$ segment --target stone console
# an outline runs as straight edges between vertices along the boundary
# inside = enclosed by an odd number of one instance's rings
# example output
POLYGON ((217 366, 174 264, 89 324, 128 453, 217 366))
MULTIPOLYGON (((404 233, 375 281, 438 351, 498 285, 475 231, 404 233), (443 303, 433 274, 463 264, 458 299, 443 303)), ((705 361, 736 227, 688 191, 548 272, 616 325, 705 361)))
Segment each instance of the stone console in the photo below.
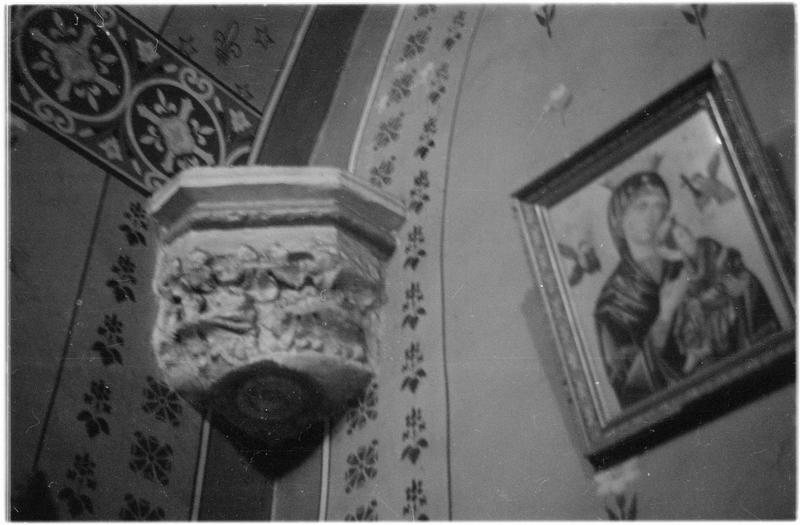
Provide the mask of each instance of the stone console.
POLYGON ((198 168, 183 172, 151 197, 148 211, 159 225, 160 244, 154 281, 159 306, 152 341, 157 361, 168 383, 200 410, 209 408, 252 438, 271 441, 295 438, 316 421, 339 414, 347 401, 357 396, 372 379, 379 352, 379 313, 383 298, 383 266, 395 248, 394 233, 404 221, 403 204, 334 168, 250 167, 198 168))

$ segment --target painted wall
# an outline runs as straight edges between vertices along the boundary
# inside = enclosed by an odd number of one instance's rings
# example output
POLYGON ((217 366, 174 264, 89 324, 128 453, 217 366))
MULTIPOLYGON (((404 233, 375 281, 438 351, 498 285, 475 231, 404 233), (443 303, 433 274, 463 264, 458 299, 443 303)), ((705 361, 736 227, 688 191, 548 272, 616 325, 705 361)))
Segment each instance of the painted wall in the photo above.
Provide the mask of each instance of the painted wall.
MULTIPOLYGON (((617 502, 599 493, 592 471, 578 451, 571 409, 556 372, 559 366, 543 303, 536 289, 510 205, 509 195, 716 57, 728 61, 778 177, 794 188, 794 16, 792 6, 709 6, 700 25, 691 23, 674 5, 634 7, 559 5, 549 21, 541 6, 407 7, 397 26, 361 136, 322 134, 314 155, 347 168, 341 145, 355 142, 354 173, 403 198, 411 209, 387 278, 389 294, 382 365, 376 389, 332 432, 327 493, 327 519, 361 518, 404 519, 421 512, 432 519, 603 519, 617 502), (573 94, 564 114, 544 112, 551 93, 561 83, 573 94), (426 442, 415 462, 408 461, 407 444, 422 435, 426 442), (428 372, 412 393, 404 379, 419 368, 428 372), (408 313, 422 306, 415 329, 409 330, 408 313), (424 232, 424 255, 419 257, 420 238, 412 239, 415 226, 424 232), (419 408, 426 427, 422 433, 413 411, 419 408), (434 103, 427 97, 439 87, 446 88, 434 103), (451 74, 437 77, 436 71, 447 62, 451 74), (456 34, 462 36, 448 49, 441 45, 456 34)), ((795 387, 787 386, 646 452, 627 466, 626 507, 635 495, 639 519, 728 519, 791 518, 795 511, 795 387)), ((320 467, 303 465, 293 473, 296 487, 304 471, 316 473, 304 481, 314 487, 320 467)), ((347 119, 332 110, 325 129, 334 130, 347 119)))
MULTIPOLYGON (((528 7, 489 7, 481 20, 461 92, 454 133, 443 250, 445 297, 458 296, 445 305, 450 380, 453 519, 603 517, 602 502, 593 496, 594 487, 569 438, 555 399, 546 356, 555 353, 541 300, 535 291, 511 215, 507 213, 508 193, 525 184, 712 59, 721 57, 729 62, 763 143, 779 152, 779 171, 789 183, 794 181, 794 28, 792 7, 711 6, 704 21, 706 38, 673 7, 559 6, 551 25, 552 38, 528 7), (556 112, 540 117, 550 92, 562 83, 574 94, 562 120, 556 112)), ((649 452, 639 459, 640 478, 630 490, 637 493, 640 519, 748 519, 794 516, 794 387, 789 387, 649 452)))
MULTIPOLYGON (((155 227, 144 214, 145 192, 126 184, 97 164, 119 161, 131 153, 115 124, 96 117, 93 128, 85 130, 68 119, 55 121, 64 142, 80 143, 85 149, 81 155, 20 117, 13 117, 9 152, 10 346, 9 423, 11 516, 22 519, 153 519, 188 520, 196 504, 201 518, 215 517, 219 504, 198 505, 204 480, 198 476, 202 420, 199 414, 176 396, 161 379, 151 351, 150 332, 155 316, 155 302, 151 287, 156 242, 155 227)), ((140 83, 169 72, 142 67, 164 58, 186 63, 145 31, 124 30, 106 18, 111 36, 125 43, 118 56, 103 56, 106 61, 135 71, 140 83)), ((271 488, 263 475, 251 475, 248 463, 222 438, 214 456, 229 459, 223 471, 233 480, 250 482, 249 502, 261 512, 226 516, 256 518, 268 515, 271 488)), ((152 31, 158 32, 172 13, 167 6, 132 6, 131 11, 152 31)), ((78 35, 58 32, 59 21, 73 13, 64 9, 58 13, 45 10, 36 23, 57 25, 45 33, 56 42, 78 35)), ((267 47, 252 39, 260 28, 267 39, 267 14, 263 8, 256 13, 262 25, 246 28, 248 62, 256 50, 265 55, 267 47)), ((297 25, 280 19, 274 60, 280 66, 297 25)), ((216 66, 213 30, 201 47, 210 68, 216 66)), ((226 70, 232 88, 248 80, 241 68, 226 70)), ((250 88, 262 102, 268 98, 272 81, 250 88)), ((36 110, 46 125, 62 110, 56 103, 49 112, 36 110)), ((15 29, 21 26, 26 12, 16 7, 10 16, 15 29)), ((207 494, 213 495, 217 474, 212 461, 207 494)), ((259 115, 248 109, 251 121, 236 124, 254 130, 259 115)), ((133 105, 130 85, 115 93, 133 105)), ((218 117, 236 113, 217 101, 218 117)), ((216 45, 236 50, 237 36, 216 45)), ((64 104, 73 104, 80 91, 77 86, 64 104)), ((52 77, 60 80, 59 64, 52 63, 52 77)), ((269 77, 273 80, 281 68, 272 66, 269 77)), ((90 105, 76 112, 99 111, 90 105)), ((132 135, 140 147, 147 141, 132 135)), ((226 134, 227 146, 232 147, 231 134, 226 134)), ((235 14, 247 19, 246 9, 235 14)), ((297 20, 302 10, 292 8, 297 20)), ((112 16, 107 10, 97 16, 112 16)), ((196 27, 205 18, 194 19, 196 27)))
MULTIPOLYGON (((216 448, 231 464, 219 463, 205 484, 210 492, 248 483, 251 518, 314 519, 321 514, 328 519, 598 519, 614 501, 598 495, 592 472, 577 450, 571 413, 558 379, 553 339, 510 208, 511 193, 716 56, 729 61, 763 143, 774 152, 777 172, 794 188, 794 17, 791 6, 710 6, 701 32, 673 7, 558 6, 546 29, 536 17, 539 6, 408 6, 399 18, 368 8, 311 160, 341 167, 406 200, 410 212, 388 275, 384 346, 376 384, 331 431, 329 443, 277 482, 270 512, 269 483, 238 452, 216 448), (574 97, 563 116, 542 111, 556 85, 564 83, 574 97), (395 28, 370 101, 371 77, 393 23, 395 28), (360 133, 353 118, 367 110, 360 133)), ((200 432, 200 416, 183 404, 180 413, 167 401, 161 418, 145 404, 156 391, 147 377, 155 374, 147 349, 153 309, 145 303, 152 264, 152 229, 146 232, 147 245, 133 244, 121 225, 135 226, 131 207, 141 196, 33 128, 21 133, 11 156, 11 409, 12 484, 24 484, 33 465, 58 484, 51 494, 61 518, 119 517, 123 511, 180 520, 189 517, 200 432), (106 363, 96 341, 104 342, 105 316, 116 314, 123 324, 126 352, 106 363), (135 305, 108 283, 115 277, 131 279, 118 262, 126 255, 136 264, 135 305), (169 469, 136 461, 144 447, 136 433, 156 437, 155 449, 171 461, 169 469), (66 358, 60 392, 51 398, 62 353, 66 358), (47 432, 39 426, 50 402, 54 416, 47 432), (106 413, 101 382, 111 386, 110 411, 106 413), (54 154, 43 163, 42 148, 54 154)), ((626 489, 643 519, 737 518, 791 518, 795 508, 795 387, 790 385, 641 455, 630 471, 639 476, 626 489)), ((152 12, 153 25, 168 23, 167 12, 152 12)), ((222 518, 212 507, 203 515, 222 518)))

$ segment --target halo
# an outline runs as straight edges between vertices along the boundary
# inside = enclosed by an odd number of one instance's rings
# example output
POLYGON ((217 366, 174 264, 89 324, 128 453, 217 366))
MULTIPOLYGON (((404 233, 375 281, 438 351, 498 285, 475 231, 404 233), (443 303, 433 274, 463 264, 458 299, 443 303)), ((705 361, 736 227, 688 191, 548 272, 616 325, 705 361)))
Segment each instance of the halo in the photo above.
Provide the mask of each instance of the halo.
POLYGON ((632 174, 638 171, 648 171, 657 172, 664 156, 661 152, 655 152, 650 156, 646 165, 640 170, 615 170, 603 177, 600 185, 613 192, 618 185, 620 184, 632 174))

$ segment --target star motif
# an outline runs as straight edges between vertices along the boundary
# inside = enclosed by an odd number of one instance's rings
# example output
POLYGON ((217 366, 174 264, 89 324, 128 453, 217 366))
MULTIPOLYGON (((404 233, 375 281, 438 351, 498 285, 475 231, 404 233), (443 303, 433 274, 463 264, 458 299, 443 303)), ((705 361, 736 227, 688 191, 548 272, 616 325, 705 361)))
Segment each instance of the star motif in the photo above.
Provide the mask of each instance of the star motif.
POLYGON ((270 45, 275 44, 275 42, 268 33, 268 29, 266 25, 262 24, 263 25, 255 27, 256 35, 254 42, 262 46, 266 51, 270 45))

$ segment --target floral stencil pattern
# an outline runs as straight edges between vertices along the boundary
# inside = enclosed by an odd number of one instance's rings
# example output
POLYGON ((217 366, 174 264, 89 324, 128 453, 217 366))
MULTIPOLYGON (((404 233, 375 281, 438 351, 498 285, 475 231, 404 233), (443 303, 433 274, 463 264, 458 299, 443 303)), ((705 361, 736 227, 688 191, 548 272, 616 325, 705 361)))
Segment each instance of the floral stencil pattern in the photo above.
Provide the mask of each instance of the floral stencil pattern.
POLYGON ((429 520, 428 516, 422 511, 423 507, 427 506, 427 498, 423 491, 422 480, 412 479, 411 484, 405 490, 405 495, 406 503, 403 508, 402 512, 404 517, 409 518, 413 521, 425 521, 429 520))
POLYGON ((94 514, 93 504, 91 499, 87 494, 83 493, 84 489, 95 491, 97 487, 97 482, 94 476, 95 463, 91 458, 88 453, 81 455, 79 454, 74 457, 73 467, 67 470, 66 475, 67 479, 73 483, 73 487, 65 487, 60 490, 57 495, 58 499, 66 502, 70 515, 73 519, 83 515, 85 511, 90 514, 94 514))
POLYGON ((111 412, 110 398, 111 394, 111 389, 103 380, 93 381, 92 380, 89 393, 84 394, 84 402, 89 406, 91 410, 82 410, 77 417, 78 420, 84 422, 88 436, 93 438, 101 432, 107 435, 110 435, 110 427, 103 415, 111 412))
POLYGON ((123 254, 118 256, 116 264, 112 266, 111 271, 115 276, 106 281, 106 285, 113 290, 114 295, 116 302, 121 302, 130 301, 135 302, 135 296, 133 290, 129 285, 135 285, 137 281, 135 275, 136 266, 129 256, 123 254))
POLYGON ((425 239, 421 226, 415 225, 410 231, 407 236, 407 243, 404 250, 406 255, 403 268, 409 268, 412 270, 416 270, 422 258, 423 258, 428 254, 423 247, 425 239))
POLYGON ((419 174, 414 177, 414 184, 410 191, 410 197, 409 208, 413 211, 418 214, 422 211, 424 204, 430 200, 430 197, 427 190, 428 190, 430 186, 428 170, 420 170, 419 174))
POLYGON ((407 389, 412 393, 415 393, 420 383, 427 375, 426 371, 422 368, 423 356, 421 351, 419 342, 412 342, 404 352, 404 362, 402 366, 403 380, 401 384, 401 391, 407 389))
POLYGON ((411 70, 411 71, 403 74, 399 77, 393 80, 391 87, 388 94, 388 104, 396 104, 401 102, 411 94, 417 72, 416 68, 411 70))
POLYGON ((146 240, 145 233, 148 229, 147 216, 145 211, 140 202, 131 202, 127 211, 123 212, 123 216, 128 222, 119 226, 119 230, 123 232, 129 246, 134 246, 139 245, 146 246, 146 240))
POLYGON ((151 414, 159 421, 166 422, 175 427, 180 426, 180 416, 183 410, 180 398, 166 383, 156 380, 149 375, 146 379, 148 386, 143 391, 146 400, 141 408, 146 413, 151 414))
POLYGON ((393 155, 387 160, 382 161, 378 166, 375 166, 370 169, 370 182, 375 186, 379 188, 392 183, 392 174, 394 173, 396 157, 393 155))
POLYGON ((141 432, 138 431, 134 433, 135 441, 131 446, 131 454, 132 458, 129 462, 129 468, 133 471, 142 474, 145 479, 152 481, 156 481, 165 487, 169 482, 169 475, 172 469, 173 448, 167 444, 161 444, 155 436, 146 436, 141 432))
POLYGON ((421 290, 419 282, 412 282, 409 287, 405 292, 405 301, 402 306, 402 310, 404 314, 401 326, 410 328, 413 330, 416 328, 421 316, 427 315, 426 309, 421 305, 424 298, 421 290))
POLYGON ((116 314, 106 314, 102 325, 97 328, 97 334, 102 337, 102 340, 94 342, 92 346, 92 350, 100 354, 101 359, 103 366, 108 366, 115 363, 122 364, 122 356, 120 350, 124 343, 124 338, 122 337, 123 323, 118 319, 116 314))
POLYGON ((435 73, 429 84, 430 86, 430 90, 427 97, 431 104, 436 104, 446 91, 446 84, 449 78, 449 64, 445 62, 438 67, 435 71, 435 73))
POLYGON ((431 149, 435 147, 435 142, 433 138, 437 131, 437 119, 434 117, 430 117, 423 123, 423 131, 419 138, 420 143, 413 154, 421 159, 425 159, 431 149))
POLYGON ((383 122, 379 125, 379 129, 375 136, 373 149, 376 151, 389 145, 398 139, 400 130, 402 127, 404 113, 402 112, 395 116, 383 122))
POLYGON ((127 521, 157 521, 164 520, 165 516, 165 511, 160 507, 151 507, 151 504, 147 500, 135 497, 129 493, 125 493, 124 498, 125 504, 120 510, 118 515, 120 520, 127 521))
POLYGON ((406 424, 406 429, 402 435, 402 440, 406 445, 401 454, 401 460, 408 459, 412 464, 416 464, 423 449, 429 446, 428 440, 421 435, 426 429, 426 424, 422 416, 421 409, 417 408, 412 408, 405 418, 406 424))
POLYGON ((348 494, 355 488, 360 488, 365 484, 367 479, 374 479, 377 473, 378 450, 377 452, 378 441, 374 440, 368 445, 360 446, 355 454, 350 454, 347 459, 348 468, 345 474, 346 484, 345 490, 348 494))
POLYGON ((460 9, 453 18, 450 24, 447 28, 447 36, 443 43, 443 48, 450 52, 456 44, 463 36, 462 31, 465 25, 466 12, 460 9))
POLYGON ((372 519, 371 499, 381 503, 381 518, 386 519, 384 507, 399 519, 426 520, 433 514, 447 520, 448 506, 446 493, 426 494, 422 486, 446 486, 449 470, 444 446, 448 442, 431 439, 448 433, 443 383, 439 381, 444 375, 444 342, 437 330, 424 324, 428 316, 443 315, 439 298, 442 289, 441 274, 437 269, 442 260, 431 258, 431 250, 439 244, 447 173, 447 147, 456 97, 450 96, 462 74, 468 52, 467 45, 478 10, 446 6, 417 5, 406 8, 399 22, 378 86, 376 96, 368 115, 362 141, 358 146, 355 171, 375 186, 387 188, 404 198, 409 218, 398 233, 404 256, 393 264, 394 278, 387 281, 387 291, 391 298, 387 305, 388 318, 395 322, 393 339, 403 352, 379 371, 379 385, 396 389, 393 396, 381 395, 381 405, 390 399, 374 425, 369 423, 357 434, 358 426, 351 426, 353 433, 341 432, 332 443, 343 444, 341 452, 351 461, 332 463, 342 469, 331 480, 346 474, 344 492, 353 495, 332 500, 326 516, 350 520, 372 519), (373 437, 381 441, 381 470, 388 472, 394 466, 396 471, 369 490, 356 491, 358 454, 354 450, 373 437), (401 125, 390 126, 391 119, 403 114, 401 125), (365 436, 357 441, 352 436, 365 436))
POLYGON ((352 402, 350 407, 346 413, 345 417, 347 424, 347 434, 352 434, 354 430, 363 428, 368 421, 377 419, 378 414, 377 410, 378 398, 377 391, 378 387, 377 383, 373 381, 364 392, 356 401, 352 402))
POLYGON ((424 29, 418 30, 407 37, 406 43, 403 49, 403 60, 410 60, 422 54, 425 50, 425 45, 427 44, 431 30, 430 25, 424 29))
POLYGON ((414 21, 427 17, 431 14, 436 12, 437 6, 433 4, 425 4, 417 6, 415 14, 413 18, 414 21))
POLYGON ((368 505, 359 506, 354 513, 350 513, 345 516, 344 521, 378 521, 379 518, 377 512, 377 501, 373 499, 369 503, 368 505))

